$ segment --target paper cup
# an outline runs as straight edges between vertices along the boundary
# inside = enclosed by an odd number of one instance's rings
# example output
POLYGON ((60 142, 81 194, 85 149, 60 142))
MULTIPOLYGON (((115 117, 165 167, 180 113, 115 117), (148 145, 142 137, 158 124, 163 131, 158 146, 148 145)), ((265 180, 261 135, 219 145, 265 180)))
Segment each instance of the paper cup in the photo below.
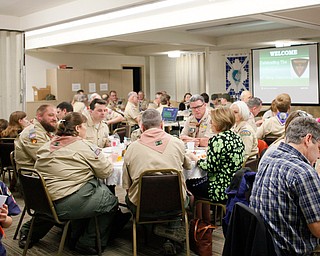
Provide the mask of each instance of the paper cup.
POLYGON ((194 150, 195 144, 195 142, 187 142, 187 149, 190 150, 194 150))
POLYGON ((7 197, 6 195, 0 195, 0 207, 4 206, 2 205, 5 204, 7 197))

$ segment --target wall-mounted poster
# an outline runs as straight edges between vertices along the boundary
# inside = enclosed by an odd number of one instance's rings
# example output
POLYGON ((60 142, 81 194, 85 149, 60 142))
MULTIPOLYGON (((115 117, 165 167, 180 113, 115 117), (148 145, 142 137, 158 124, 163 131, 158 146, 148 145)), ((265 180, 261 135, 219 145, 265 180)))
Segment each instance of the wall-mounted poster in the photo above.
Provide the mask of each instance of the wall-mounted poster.
POLYGON ((239 99, 240 95, 243 90, 249 90, 249 57, 248 55, 244 55, 242 56, 227 56, 226 59, 226 92, 230 94, 232 98, 239 99))

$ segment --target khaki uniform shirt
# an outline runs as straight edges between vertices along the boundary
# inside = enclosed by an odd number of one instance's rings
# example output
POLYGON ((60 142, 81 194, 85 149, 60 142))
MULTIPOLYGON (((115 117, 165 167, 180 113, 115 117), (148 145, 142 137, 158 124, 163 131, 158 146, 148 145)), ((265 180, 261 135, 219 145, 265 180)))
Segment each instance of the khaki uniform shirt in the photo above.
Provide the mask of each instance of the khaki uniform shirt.
POLYGON ((105 147, 107 141, 108 142, 109 140, 108 138, 109 134, 109 129, 107 124, 103 121, 98 124, 94 124, 94 123, 90 114, 87 117, 87 125, 86 138, 87 140, 101 148, 105 147))
POLYGON ((244 161, 246 161, 249 157, 258 153, 258 141, 255 132, 249 123, 245 121, 243 121, 236 125, 234 126, 232 130, 239 135, 242 139, 245 146, 245 150, 244 161))
POLYGON ((160 116, 162 116, 163 108, 166 107, 168 108, 170 106, 166 105, 161 105, 156 109, 160 114, 160 116))
POLYGON ((117 107, 117 102, 115 102, 109 101, 108 105, 106 106, 110 109, 115 110, 117 107))
POLYGON ((250 124, 256 134, 257 128, 257 127, 254 115, 250 112, 249 118, 248 121, 249 125, 250 124))
POLYGON ((128 122, 129 125, 132 126, 138 124, 136 120, 135 120, 140 114, 138 107, 139 106, 137 106, 130 102, 128 102, 125 109, 124 114, 124 116, 128 122))
POLYGON ((149 101, 145 99, 143 99, 143 100, 138 102, 139 110, 140 112, 146 110, 147 109, 149 105, 149 101))
POLYGON ((109 108, 107 108, 106 116, 105 120, 108 121, 116 118, 122 115, 113 110, 109 108))
POLYGON ((195 138, 203 138, 205 137, 210 138, 215 135, 214 134, 211 130, 211 117, 208 110, 206 108, 206 111, 199 123, 196 118, 192 115, 185 121, 184 127, 180 135, 184 135, 195 138))
POLYGON ((104 179, 110 176, 113 170, 113 167, 98 147, 85 140, 78 140, 74 142, 51 152, 50 147, 50 142, 43 145, 39 150, 37 154, 37 160, 34 167, 43 175, 50 194, 53 200, 57 200, 65 197, 77 191, 92 178, 96 177, 104 179))
POLYGON ((278 120, 276 116, 274 116, 267 119, 262 123, 260 127, 257 128, 257 130, 256 134, 258 139, 263 139, 266 137, 280 137, 284 135, 285 131, 285 124, 281 124, 278 120))
MULTIPOLYGON (((154 169, 173 168, 181 171, 182 177, 183 177, 183 169, 191 169, 191 162, 189 158, 185 155, 185 147, 183 142, 177 138, 172 137, 163 153, 158 152, 136 141, 130 144, 124 158, 123 173, 123 181, 122 185, 124 189, 129 189, 128 194, 129 200, 135 205, 137 205, 138 187, 138 182, 140 174, 144 171, 150 169, 154 169)), ((183 178, 184 194, 184 198, 186 195, 186 187, 185 182, 183 178)))
POLYGON ((15 160, 17 165, 17 169, 21 168, 33 168, 36 160, 36 154, 39 148, 43 145, 50 140, 53 134, 47 132, 39 122, 34 118, 34 122, 23 130, 20 134, 15 140, 15 160))

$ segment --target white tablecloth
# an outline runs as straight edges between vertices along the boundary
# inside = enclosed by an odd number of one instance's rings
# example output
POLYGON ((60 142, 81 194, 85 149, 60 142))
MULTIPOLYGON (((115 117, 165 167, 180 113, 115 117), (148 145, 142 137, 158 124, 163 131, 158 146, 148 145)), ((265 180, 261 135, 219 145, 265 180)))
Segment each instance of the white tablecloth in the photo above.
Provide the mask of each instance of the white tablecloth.
MULTIPOLYGON (((195 163, 193 160, 192 165, 192 169, 190 170, 183 170, 184 176, 186 180, 188 179, 192 179, 201 178, 207 175, 207 172, 204 171, 195 165, 195 163)), ((206 150, 204 149, 197 149, 195 150, 191 150, 193 151, 187 150, 187 154, 189 152, 193 152, 194 154, 200 158, 205 158, 206 156, 206 150)))
MULTIPOLYGON (((114 162, 113 163, 113 172, 111 176, 104 180, 103 179, 104 184, 109 185, 118 185, 122 186, 122 172, 123 174, 122 168, 123 164, 123 160, 120 161, 114 162)), ((102 151, 106 157, 110 157, 114 148, 110 147, 108 148, 104 148, 102 151)))

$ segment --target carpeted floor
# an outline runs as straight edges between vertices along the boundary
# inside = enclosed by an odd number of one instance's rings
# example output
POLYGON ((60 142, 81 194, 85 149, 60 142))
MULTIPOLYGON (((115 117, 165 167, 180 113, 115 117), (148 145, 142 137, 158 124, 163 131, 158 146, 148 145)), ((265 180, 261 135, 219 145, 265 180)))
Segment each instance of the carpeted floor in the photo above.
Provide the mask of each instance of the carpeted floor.
MULTIPOLYGON (((120 236, 109 243, 108 247, 104 251, 103 255, 113 256, 121 256, 132 255, 132 222, 129 222, 124 229, 120 236)), ((57 254, 58 247, 61 236, 61 229, 54 227, 41 241, 30 249, 28 251, 27 255, 32 256, 55 255, 57 254)), ((163 251, 162 246, 166 239, 155 235, 150 230, 147 234, 148 242, 149 243, 145 244, 144 233, 140 226, 138 226, 138 255, 146 256, 159 255, 163 255, 163 251)), ((20 215, 13 217, 13 223, 11 227, 5 230, 6 236, 2 241, 6 248, 8 256, 22 255, 22 249, 19 248, 18 244, 18 240, 13 240, 14 233, 20 217, 20 215)), ((213 232, 213 256, 221 255, 223 247, 224 241, 221 227, 213 232)), ((117 187, 116 192, 120 202, 124 202, 124 190, 117 187)), ((66 245, 63 254, 67 256, 72 255, 81 255, 73 251, 70 251, 66 245)), ((16 200, 21 208, 22 210, 24 205, 23 199, 14 193, 16 200)), ((176 255, 185 255, 185 251, 183 249, 176 255)), ((26 213, 23 223, 30 218, 26 213)), ((191 255, 195 255, 193 252, 191 255)))

